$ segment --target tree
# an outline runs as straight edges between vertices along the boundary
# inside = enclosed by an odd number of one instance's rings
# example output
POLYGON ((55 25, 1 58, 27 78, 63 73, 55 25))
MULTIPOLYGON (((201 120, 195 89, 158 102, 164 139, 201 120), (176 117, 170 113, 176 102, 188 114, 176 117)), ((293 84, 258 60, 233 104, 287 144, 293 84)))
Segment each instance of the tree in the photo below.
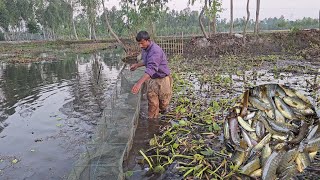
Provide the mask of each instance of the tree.
POLYGON ((38 24, 34 21, 29 21, 27 24, 28 32, 31 33, 38 33, 40 30, 40 28, 38 24))
POLYGON ((104 0, 102 0, 102 2, 105 18, 106 24, 109 31, 117 41, 124 49, 126 51, 127 53, 127 51, 124 44, 123 43, 119 38, 115 32, 113 30, 109 22, 108 18, 107 11, 104 4, 104 0))
MULTIPOLYGON (((203 14, 201 14, 202 11, 205 12, 206 16, 208 16, 210 20, 212 25, 212 29, 213 33, 211 34, 215 34, 216 32, 216 21, 219 12, 222 12, 222 4, 220 0, 208 0, 210 1, 205 0, 204 5, 204 7, 201 12, 199 16, 203 17, 203 14)), ((199 18, 199 23, 202 31, 205 37, 206 32, 204 30, 203 24, 200 19, 200 17, 199 18)), ((189 0, 188 4, 194 5, 195 1, 198 1, 196 0, 189 0)))
POLYGON ((99 0, 80 0, 81 5, 84 7, 84 13, 85 11, 88 19, 89 39, 96 39, 96 18, 97 10, 99 7, 99 0))
POLYGON ((255 35, 258 35, 259 31, 259 19, 260 5, 260 0, 257 0, 256 11, 256 18, 254 32, 255 35))
POLYGON ((10 15, 7 9, 5 2, 5 0, 0 0, 0 30, 1 32, 1 28, 6 31, 7 31, 10 23, 10 15))
POLYGON ((234 27, 233 22, 233 0, 230 0, 230 32, 229 32, 231 36, 233 32, 233 25, 234 27))
POLYGON ((246 10, 247 12, 247 17, 245 23, 245 25, 243 31, 243 41, 245 44, 246 38, 245 40, 246 36, 246 32, 249 20, 250 20, 250 13, 249 6, 250 0, 247 0, 246 10))
POLYGON ((143 28, 145 29, 149 29, 151 36, 155 37, 156 35, 156 29, 155 24, 159 21, 162 12, 167 11, 167 8, 165 8, 165 4, 169 1, 167 0, 121 0, 121 6, 125 13, 124 16, 125 21, 126 19, 126 25, 129 30, 132 34, 136 34, 137 33, 139 29, 143 28))
POLYGON ((202 18, 207 7, 207 1, 209 0, 205 0, 205 2, 204 6, 201 11, 199 17, 199 22, 201 30, 203 33, 205 38, 208 39, 209 37, 205 30, 202 20, 202 18))
POLYGON ((74 38, 77 40, 78 40, 77 30, 76 29, 74 17, 73 18, 74 14, 75 8, 78 2, 77 0, 65 0, 66 4, 67 2, 68 4, 69 5, 71 9, 70 14, 71 12, 70 17, 70 22, 72 26, 72 30, 74 38))

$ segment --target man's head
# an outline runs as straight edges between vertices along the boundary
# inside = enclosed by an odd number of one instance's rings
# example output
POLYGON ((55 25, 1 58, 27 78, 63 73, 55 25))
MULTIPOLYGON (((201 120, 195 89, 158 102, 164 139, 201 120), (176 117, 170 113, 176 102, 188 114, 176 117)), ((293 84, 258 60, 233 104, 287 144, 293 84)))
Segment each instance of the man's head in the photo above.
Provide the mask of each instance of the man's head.
POLYGON ((148 33, 149 32, 144 31, 140 31, 137 35, 136 38, 136 40, 139 44, 140 48, 144 49, 148 49, 146 48, 150 45, 151 41, 150 43, 150 37, 148 33))

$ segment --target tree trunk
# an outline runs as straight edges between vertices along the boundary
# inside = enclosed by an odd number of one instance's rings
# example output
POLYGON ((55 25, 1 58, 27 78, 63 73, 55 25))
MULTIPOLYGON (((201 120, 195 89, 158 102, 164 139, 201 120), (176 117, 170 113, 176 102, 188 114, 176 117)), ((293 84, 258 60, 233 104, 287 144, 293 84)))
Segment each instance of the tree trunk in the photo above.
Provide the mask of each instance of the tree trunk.
POLYGON ((202 20, 203 15, 205 10, 206 10, 207 6, 207 0, 205 0, 205 4, 201 12, 200 13, 199 18, 199 22, 201 30, 203 33, 206 39, 210 38, 208 36, 208 35, 205 30, 202 20))
POLYGON ((96 35, 96 26, 95 25, 96 23, 94 19, 91 25, 92 26, 91 30, 92 28, 92 38, 91 39, 97 40, 96 35))
MULTIPOLYGON (((212 33, 213 35, 216 34, 216 21, 217 17, 215 16, 217 16, 217 12, 214 12, 214 14, 212 22, 212 33)), ((216 0, 213 0, 213 4, 211 4, 215 6, 216 4, 216 0)))
POLYGON ((155 22, 152 22, 152 34, 155 39, 156 36, 156 26, 155 22))
POLYGON ((248 23, 250 18, 250 14, 249 5, 250 0, 247 0, 247 4, 246 8, 247 12, 247 18, 246 19, 244 28, 243 33, 243 41, 245 45, 246 42, 246 32, 248 23))
POLYGON ((233 0, 230 0, 230 30, 229 34, 232 35, 233 33, 233 0))
POLYGON ((257 0, 256 13, 256 19, 254 33, 256 35, 258 35, 259 31, 259 18, 260 4, 260 0, 257 0))
POLYGON ((110 24, 108 19, 108 15, 104 4, 104 0, 102 0, 103 9, 105 17, 106 24, 109 31, 119 44, 124 48, 125 52, 127 52, 127 50, 125 46, 122 41, 121 41, 117 35, 113 30, 110 24))
POLYGON ((74 6, 73 8, 73 3, 74 2, 70 1, 71 7, 72 9, 71 18, 73 30, 74 38, 76 38, 77 41, 78 39, 78 37, 75 24, 73 17, 73 12, 74 6))
POLYGON ((92 35, 92 33, 90 21, 89 16, 88 19, 88 31, 89 33, 88 38, 91 39, 92 35))

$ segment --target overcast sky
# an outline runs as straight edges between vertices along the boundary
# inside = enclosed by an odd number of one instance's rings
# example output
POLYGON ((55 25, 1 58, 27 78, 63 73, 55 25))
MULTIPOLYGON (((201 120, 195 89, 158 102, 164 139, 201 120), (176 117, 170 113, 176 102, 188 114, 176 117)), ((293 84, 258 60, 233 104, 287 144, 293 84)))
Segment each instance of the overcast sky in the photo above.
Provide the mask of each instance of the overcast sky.
MULTIPOLYGON (((304 17, 308 17, 317 18, 319 17, 320 4, 320 0, 261 0, 261 6, 260 15, 261 19, 269 17, 279 17, 283 14, 286 19, 300 19, 304 17)), ((243 18, 246 14, 246 4, 247 0, 234 0, 234 18, 243 18)), ((187 2, 189 0, 169 0, 169 2, 167 5, 170 9, 181 10, 188 7, 187 2)), ((220 15, 221 18, 229 18, 230 11, 230 0, 222 0, 223 7, 224 11, 220 15)), ((256 0, 250 0, 250 8, 251 18, 255 17, 256 0)), ((119 0, 109 0, 106 4, 109 8, 113 6, 119 7, 119 0)), ((189 6, 193 10, 201 10, 201 3, 197 3, 193 6, 189 6)), ((204 0, 199 1, 204 2, 204 0)))

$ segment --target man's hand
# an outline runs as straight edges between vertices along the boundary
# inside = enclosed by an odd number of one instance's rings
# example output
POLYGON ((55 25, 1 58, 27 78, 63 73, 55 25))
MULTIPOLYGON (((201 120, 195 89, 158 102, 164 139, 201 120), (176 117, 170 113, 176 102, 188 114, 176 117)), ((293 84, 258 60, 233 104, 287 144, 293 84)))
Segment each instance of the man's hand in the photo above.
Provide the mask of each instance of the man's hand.
POLYGON ((137 94, 141 88, 142 84, 140 84, 139 82, 137 83, 133 86, 132 90, 131 90, 133 94, 137 94))
POLYGON ((130 67, 130 70, 133 71, 135 71, 139 66, 139 64, 135 63, 136 64, 132 64, 130 67))

